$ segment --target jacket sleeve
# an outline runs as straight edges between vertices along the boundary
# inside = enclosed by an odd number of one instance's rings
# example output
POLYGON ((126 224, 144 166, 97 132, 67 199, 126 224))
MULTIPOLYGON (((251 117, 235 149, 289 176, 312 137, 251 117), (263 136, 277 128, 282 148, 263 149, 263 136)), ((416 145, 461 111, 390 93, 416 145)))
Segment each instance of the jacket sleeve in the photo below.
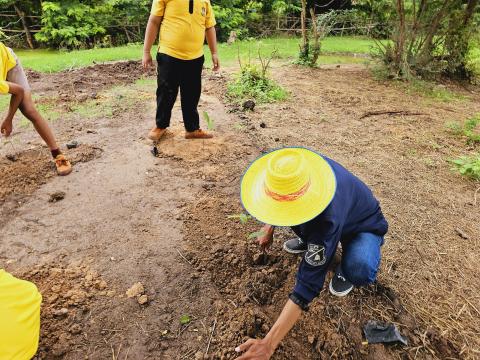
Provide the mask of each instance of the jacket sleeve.
POLYGON ((318 296, 323 286, 329 264, 335 253, 341 234, 341 225, 333 220, 329 219, 325 219, 320 223, 315 225, 314 227, 306 225, 306 228, 302 231, 305 235, 303 240, 307 241, 307 250, 304 255, 297 274, 296 284, 293 291, 294 295, 304 300, 308 305, 314 298, 318 296))

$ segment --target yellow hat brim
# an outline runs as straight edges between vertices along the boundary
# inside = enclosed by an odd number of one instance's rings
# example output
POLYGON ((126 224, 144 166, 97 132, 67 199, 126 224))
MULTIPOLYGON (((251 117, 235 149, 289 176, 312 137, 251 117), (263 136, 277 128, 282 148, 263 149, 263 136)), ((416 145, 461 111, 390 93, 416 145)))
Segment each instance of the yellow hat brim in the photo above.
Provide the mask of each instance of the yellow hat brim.
POLYGON ((246 211, 260 222, 276 226, 295 226, 308 222, 323 212, 328 206, 334 197, 336 189, 336 177, 331 167, 328 163, 322 156, 315 152, 305 148, 294 148, 298 151, 303 154, 309 172, 311 184, 307 192, 299 198, 293 201, 278 201, 270 197, 266 194, 264 186, 268 164, 269 161, 276 151, 280 151, 284 149, 275 150, 259 158, 252 163, 244 174, 241 184, 241 200, 246 211))

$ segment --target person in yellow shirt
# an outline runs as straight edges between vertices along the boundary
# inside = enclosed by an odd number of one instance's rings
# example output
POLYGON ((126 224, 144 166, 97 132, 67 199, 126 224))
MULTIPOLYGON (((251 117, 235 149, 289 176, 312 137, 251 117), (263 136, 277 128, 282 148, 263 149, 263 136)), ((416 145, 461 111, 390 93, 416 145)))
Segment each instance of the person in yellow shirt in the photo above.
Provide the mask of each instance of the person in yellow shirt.
POLYGON ((0 94, 11 94, 11 99, 9 108, 6 116, 1 125, 1 135, 8 137, 12 133, 13 127, 13 119, 18 108, 26 118, 30 120, 39 134, 48 146, 54 159, 58 175, 67 175, 71 173, 72 167, 70 163, 61 152, 57 144, 54 136, 48 124, 38 112, 32 99, 31 90, 24 70, 16 54, 9 48, 0 42, 0 94))
POLYGON ((213 136, 200 129, 200 121, 197 108, 201 93, 201 77, 204 61, 203 45, 206 37, 212 55, 214 71, 218 71, 220 66, 217 50, 217 43, 215 27, 216 23, 212 7, 209 0, 154 0, 146 31, 144 46, 143 63, 144 68, 152 67, 151 47, 160 31, 159 49, 157 55, 158 70, 156 126, 151 130, 148 136, 152 141, 158 141, 165 133, 170 124, 171 112, 180 88, 181 104, 184 124, 186 131, 185 138, 190 139, 204 139, 209 138, 213 136))
POLYGON ((15 278, 0 268, 0 359, 5 360, 27 360, 32 358, 36 354, 39 342, 40 322, 40 306, 42 301, 42 297, 33 283, 15 278))

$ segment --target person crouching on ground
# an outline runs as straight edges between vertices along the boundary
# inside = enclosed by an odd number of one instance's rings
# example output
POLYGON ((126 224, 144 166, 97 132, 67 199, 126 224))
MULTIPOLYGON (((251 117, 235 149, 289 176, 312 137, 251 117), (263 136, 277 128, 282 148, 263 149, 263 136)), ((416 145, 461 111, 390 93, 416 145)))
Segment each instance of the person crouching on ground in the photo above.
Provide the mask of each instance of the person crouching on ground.
POLYGON ((295 254, 302 254, 303 258, 298 271, 295 286, 281 314, 264 339, 250 339, 235 349, 238 352, 245 352, 237 360, 266 360, 270 358, 282 340, 298 320, 303 310, 307 312, 309 303, 319 295, 324 283, 328 267, 340 242, 342 249, 342 258, 329 285, 330 292, 337 296, 345 296, 356 286, 364 286, 374 282, 380 265, 381 249, 389 226, 383 215, 379 204, 369 188, 359 179, 336 162, 311 150, 303 148, 284 148, 269 153, 256 160, 247 170, 241 183, 241 198, 246 211, 265 224, 258 239, 261 246, 266 247, 270 246, 273 240, 274 226, 290 226, 298 237, 284 243, 284 251, 295 254))
POLYGON ((36 354, 39 342, 40 324, 40 309, 42 297, 33 283, 18 279, 1 269, 0 270, 0 359, 5 360, 27 360, 32 358, 36 354))
POLYGON ((178 94, 179 88, 181 93, 181 105, 184 124, 186 131, 185 138, 190 139, 205 139, 212 138, 212 135, 200 129, 200 119, 197 109, 201 93, 201 76, 204 62, 203 45, 206 37, 212 56, 214 71, 218 71, 220 66, 217 51, 217 44, 215 27, 216 23, 212 7, 209 0, 154 0, 146 31, 142 64, 145 69, 152 66, 151 48, 160 29, 159 49, 157 55, 158 70, 156 127, 151 130, 148 136, 152 141, 159 141, 170 125, 171 113, 178 94))
POLYGON ((31 121, 38 133, 46 143, 49 148, 54 159, 58 175, 64 176, 70 174, 72 170, 71 164, 61 152, 53 134, 48 124, 38 112, 32 99, 31 90, 24 70, 18 58, 12 50, 0 42, 0 94, 11 94, 11 99, 9 109, 6 117, 1 125, 1 133, 7 137, 12 133, 13 127, 13 119, 18 108, 26 118, 31 121))

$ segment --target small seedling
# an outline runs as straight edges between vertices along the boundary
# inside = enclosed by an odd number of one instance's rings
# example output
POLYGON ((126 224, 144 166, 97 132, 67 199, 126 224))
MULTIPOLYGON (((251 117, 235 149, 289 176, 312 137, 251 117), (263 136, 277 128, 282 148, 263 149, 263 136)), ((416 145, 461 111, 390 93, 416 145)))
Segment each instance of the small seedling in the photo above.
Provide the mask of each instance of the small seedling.
POLYGON ((249 240, 267 235, 267 233, 266 232, 261 230, 262 231, 253 232, 248 235, 247 239, 249 240))
POLYGON ((242 225, 245 225, 251 218, 251 216, 243 213, 241 214, 236 214, 230 215, 229 214, 228 219, 238 219, 242 225))
POLYGON ((204 120, 206 121, 208 130, 212 131, 215 130, 215 124, 214 120, 210 117, 207 111, 204 111, 203 114, 204 120))
POLYGON ((180 318, 180 324, 182 325, 186 325, 190 323, 191 321, 191 320, 190 316, 186 315, 182 315, 180 318))

